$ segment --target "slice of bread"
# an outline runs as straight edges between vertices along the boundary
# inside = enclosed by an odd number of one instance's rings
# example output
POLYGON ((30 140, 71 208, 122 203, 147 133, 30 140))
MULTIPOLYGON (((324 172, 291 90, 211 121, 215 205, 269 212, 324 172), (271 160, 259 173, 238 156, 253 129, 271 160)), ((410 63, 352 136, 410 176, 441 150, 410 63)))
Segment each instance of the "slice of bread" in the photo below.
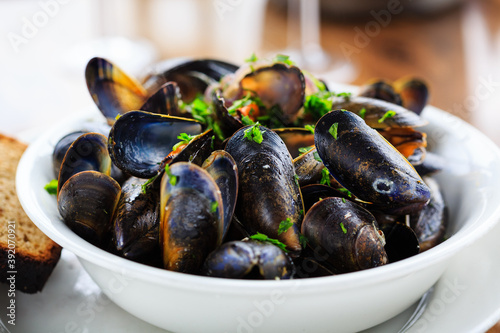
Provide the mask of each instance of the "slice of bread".
POLYGON ((12 138, 0 134, 0 282, 9 283, 14 280, 7 280, 10 276, 15 276, 15 290, 32 293, 41 291, 59 259, 61 252, 61 247, 40 231, 24 212, 17 197, 15 186, 15 176, 18 163, 25 149, 26 145, 12 138))

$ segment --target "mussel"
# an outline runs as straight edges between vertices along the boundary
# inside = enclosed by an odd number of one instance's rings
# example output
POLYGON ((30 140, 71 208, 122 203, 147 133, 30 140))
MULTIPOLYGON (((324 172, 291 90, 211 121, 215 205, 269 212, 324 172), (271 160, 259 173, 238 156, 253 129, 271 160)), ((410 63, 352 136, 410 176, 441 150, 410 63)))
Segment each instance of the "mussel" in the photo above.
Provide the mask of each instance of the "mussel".
POLYGON ((279 279, 288 279, 292 278, 295 271, 293 263, 286 253, 273 244, 247 239, 243 241, 236 241, 225 243, 209 255, 205 261, 202 273, 208 276, 238 279, 244 278, 279 279))
POLYGON ((379 231, 375 218, 366 210, 353 202, 340 198, 331 197, 322 200, 313 205, 306 215, 302 224, 302 232, 308 240, 308 244, 314 249, 322 250, 321 256, 326 255, 326 261, 331 264, 338 273, 343 273, 376 267, 388 263, 388 258, 384 248, 385 243, 383 237, 383 233, 379 231))
POLYGON ((167 171, 163 174, 160 191, 161 195, 160 214, 160 244, 164 267, 169 270, 194 274, 198 274, 204 261, 208 254, 221 244, 223 232, 223 205, 220 190, 210 175, 205 170, 198 166, 187 162, 179 162, 170 166, 167 171))
POLYGON ((332 176, 343 186, 360 199, 378 206, 383 210, 397 211, 401 214, 414 212, 419 210, 429 201, 430 191, 417 173, 405 158, 376 131, 368 126, 359 116, 347 111, 337 110, 327 114, 319 120, 315 130, 315 145, 320 157, 332 176))
POLYGON ((239 180, 239 189, 236 210, 236 214, 246 228, 253 232, 260 232, 272 238, 278 239, 285 244, 289 250, 297 252, 301 249, 299 238, 299 230, 303 215, 303 204, 298 183, 296 179, 291 157, 284 143, 276 133, 264 127, 256 125, 239 129, 228 141, 225 149, 235 160, 238 168, 239 180), (291 227, 285 232, 279 234, 278 229, 281 221, 291 221, 291 227), (252 130, 261 134, 263 140, 252 139, 252 130))

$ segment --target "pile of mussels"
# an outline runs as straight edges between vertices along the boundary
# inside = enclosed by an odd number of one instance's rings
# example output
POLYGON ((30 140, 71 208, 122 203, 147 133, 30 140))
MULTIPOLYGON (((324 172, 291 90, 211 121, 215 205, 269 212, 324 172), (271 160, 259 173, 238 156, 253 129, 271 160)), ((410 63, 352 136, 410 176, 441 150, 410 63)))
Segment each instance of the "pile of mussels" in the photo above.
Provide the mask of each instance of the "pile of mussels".
POLYGON ((179 272, 229 278, 280 279, 321 276, 355 271, 383 265, 412 256, 442 242, 446 227, 446 209, 437 183, 427 176, 443 168, 441 158, 426 151, 426 134, 415 129, 427 123, 419 115, 428 100, 427 86, 416 78, 393 82, 375 81, 366 85, 356 94, 331 92, 325 83, 297 67, 284 55, 271 60, 248 59, 243 67, 212 59, 185 61, 172 66, 167 62, 154 67, 141 83, 104 58, 92 58, 87 65, 85 75, 90 94, 107 120, 107 124, 92 124, 81 131, 68 134, 58 142, 53 153, 54 171, 58 180, 57 197, 58 209, 65 223, 77 234, 94 245, 130 260, 179 272))

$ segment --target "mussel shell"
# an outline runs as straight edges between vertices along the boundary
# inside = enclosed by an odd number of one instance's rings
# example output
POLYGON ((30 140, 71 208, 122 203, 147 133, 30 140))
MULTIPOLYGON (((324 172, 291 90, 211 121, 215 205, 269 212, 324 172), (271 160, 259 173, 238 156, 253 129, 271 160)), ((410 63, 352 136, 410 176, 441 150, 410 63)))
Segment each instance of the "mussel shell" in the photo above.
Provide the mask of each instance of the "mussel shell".
POLYGON ((373 98, 386 101, 398 105, 402 105, 402 101, 401 96, 397 93, 392 85, 387 82, 383 80, 377 80, 363 86, 358 96, 373 98))
POLYGON ((350 201, 332 197, 320 201, 313 205, 306 215, 302 224, 302 232, 306 237, 313 248, 318 247, 325 251, 328 255, 327 261, 340 273, 350 272, 385 265, 388 261, 381 235, 374 217, 366 210, 360 206, 350 201))
POLYGON ((394 84, 402 98, 403 106, 417 114, 421 114, 424 108, 427 104, 429 97, 429 91, 427 85, 424 81, 417 78, 413 78, 407 79, 408 78, 399 80, 394 84))
POLYGON ((113 220, 113 239, 114 247, 117 253, 126 258, 139 262, 148 263, 160 253, 159 240, 160 196, 158 188, 147 188, 143 190, 142 186, 146 181, 142 179, 131 177, 122 185, 122 194, 118 203, 115 216, 113 220))
POLYGON ((195 135, 201 133, 201 125, 194 120, 139 111, 129 112, 117 119, 110 132, 108 142, 108 147, 110 155, 114 163, 122 170, 131 175, 141 178, 150 178, 158 173, 161 167, 160 165, 164 158, 171 152, 173 147, 179 140, 177 137, 182 133, 186 133, 190 135, 195 135))
POLYGON ((343 98, 333 103, 332 109, 344 109, 350 111, 359 115, 361 110, 365 108, 364 120, 371 128, 383 129, 389 127, 417 127, 426 125, 428 122, 415 113, 401 106, 381 100, 365 97, 352 97, 347 99, 343 98), (379 122, 388 111, 394 111, 395 115, 391 117, 387 118, 383 121, 379 122))
POLYGON ((179 152, 174 154, 170 154, 161 162, 160 167, 163 170, 166 164, 171 164, 179 162, 190 162, 199 166, 201 166, 208 157, 209 157, 213 150, 213 131, 214 130, 210 129, 198 135, 194 138, 179 152))
POLYGON ((431 248, 443 241, 448 223, 448 216, 447 209, 438 184, 435 180, 429 177, 425 177, 424 180, 431 190, 431 197, 428 205, 427 205, 419 212, 411 215, 410 220, 410 224, 417 236, 422 252, 431 248))
POLYGON ((58 141, 55 146, 53 151, 52 158, 54 174, 56 178, 58 178, 61 164, 67 151, 73 142, 80 136, 84 134, 88 133, 88 131, 78 131, 72 132, 67 134, 58 141))
POLYGON ((210 254, 205 261, 202 273, 208 276, 227 278, 240 279, 247 277, 252 277, 252 273, 255 273, 255 278, 268 279, 274 280, 279 279, 288 279, 292 277, 295 271, 293 263, 289 257, 279 248, 273 244, 252 240, 246 241, 236 241, 225 243, 210 254))
POLYGON ((420 210, 430 199, 430 191, 417 173, 405 158, 376 131, 368 126, 360 117, 351 112, 338 110, 327 113, 318 121, 315 131, 315 143, 320 157, 332 176, 355 196, 364 201, 373 203, 385 211, 396 210, 401 214, 409 213, 420 210), (334 124, 338 124, 336 138, 329 132, 334 124))
POLYGON ((145 102, 139 109, 145 111, 153 113, 175 116, 182 116, 182 115, 179 109, 178 101, 180 98, 180 91, 178 85, 174 82, 167 82, 162 86, 152 95, 145 102))
POLYGON ((415 165, 415 169, 421 177, 428 175, 433 174, 442 170, 446 167, 446 160, 442 157, 434 153, 427 151, 425 155, 425 159, 423 160, 421 164, 415 165))
POLYGON ((230 154, 223 150, 219 150, 213 152, 205 161, 202 166, 212 177, 220 190, 223 204, 224 216, 223 240, 227 233, 232 220, 236 204, 238 193, 238 171, 236 163, 230 154))
POLYGON ((86 133, 78 137, 70 146, 67 150, 61 165, 58 178, 58 193, 67 180, 74 175, 82 171, 87 171, 91 170, 98 171, 107 175, 110 175, 111 167, 111 160, 107 148, 107 138, 101 134, 92 132, 90 133, 86 133))
POLYGON ((117 116, 132 110, 138 109, 146 100, 148 94, 141 84, 133 78, 129 76, 118 67, 104 58, 95 57, 90 60, 86 66, 85 75, 87 86, 91 96, 100 110, 107 119, 108 123, 112 124, 117 116))
POLYGON ((329 186, 318 184, 312 184, 301 187, 301 192, 303 199, 305 212, 307 213, 312 206, 317 202, 324 199, 331 197, 336 197, 345 198, 342 193, 329 186))
POLYGON ((215 90, 212 95, 212 102, 214 106, 216 121, 219 127, 222 132, 224 137, 229 137, 233 135, 236 131, 244 126, 240 120, 236 118, 229 114, 227 107, 225 105, 225 100, 220 90, 215 90))
POLYGON ((418 254, 420 250, 419 242, 415 233, 412 229, 405 224, 397 222, 393 223, 382 224, 380 228, 382 230, 385 236, 386 243, 384 247, 389 259, 390 263, 402 260, 418 254))
POLYGON ((223 205, 221 195, 218 187, 210 175, 200 167, 186 162, 179 162, 170 166, 169 170, 170 174, 164 173, 161 183, 160 230, 160 245, 162 249, 163 263, 166 269, 185 273, 198 274, 207 255, 221 244, 223 231, 223 205))
POLYGON ((325 167, 317 152, 316 148, 312 148, 309 151, 297 157, 293 161, 293 163, 298 180, 299 186, 304 186, 309 184, 318 183, 321 179, 322 175, 322 171, 325 167))
POLYGON ((280 137, 283 141, 287 147, 293 159, 297 158, 300 154, 299 148, 309 147, 314 145, 314 134, 310 131, 306 129, 302 128, 276 128, 278 129, 273 129, 280 137))
POLYGON ((208 85, 219 81, 224 76, 235 72, 238 68, 238 66, 219 60, 209 59, 201 59, 199 60, 187 60, 172 67, 170 62, 160 63, 153 68, 150 75, 145 80, 144 85, 148 91, 157 91, 160 86, 169 81, 173 81, 177 83, 181 91, 182 99, 186 102, 190 102, 199 94, 203 94, 208 85))
POLYGON ((59 213, 68 227, 85 240, 97 246, 103 246, 107 243, 111 226, 111 220, 113 216, 120 196, 121 190, 119 185, 115 180, 108 176, 96 171, 84 171, 76 174, 67 180, 60 190, 57 201, 59 213))
POLYGON ((284 143, 276 133, 264 127, 258 126, 264 140, 259 144, 254 141, 244 137, 246 128, 239 129, 228 141, 225 149, 235 160, 237 164, 239 177, 239 189, 236 210, 236 214, 243 224, 251 233, 260 232, 272 238, 278 239, 285 244, 289 250, 298 252, 302 249, 299 240, 299 230, 303 215, 303 204, 291 157, 284 143), (281 221, 289 219, 293 224, 287 231, 278 235, 278 229, 281 221))
POLYGON ((300 69, 294 66, 290 66, 280 63, 276 63, 272 66, 259 68, 246 75, 240 82, 240 86, 243 92, 250 91, 255 92, 267 109, 278 106, 279 110, 272 116, 276 116, 284 125, 291 125, 297 118, 305 100, 305 79, 300 69))

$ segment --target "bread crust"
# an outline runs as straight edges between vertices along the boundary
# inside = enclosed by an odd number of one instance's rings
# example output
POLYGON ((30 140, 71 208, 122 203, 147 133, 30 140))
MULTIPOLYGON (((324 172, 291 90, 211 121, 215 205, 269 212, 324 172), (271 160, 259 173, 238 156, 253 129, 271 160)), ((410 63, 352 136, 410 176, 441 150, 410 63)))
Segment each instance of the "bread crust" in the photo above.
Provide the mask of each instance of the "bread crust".
POLYGON ((41 291, 60 258, 61 252, 61 247, 40 231, 27 216, 21 206, 15 190, 15 178, 18 162, 27 146, 13 138, 0 134, 0 174, 0 282, 9 283, 8 278, 15 274, 15 290, 29 293, 35 293, 41 291))

